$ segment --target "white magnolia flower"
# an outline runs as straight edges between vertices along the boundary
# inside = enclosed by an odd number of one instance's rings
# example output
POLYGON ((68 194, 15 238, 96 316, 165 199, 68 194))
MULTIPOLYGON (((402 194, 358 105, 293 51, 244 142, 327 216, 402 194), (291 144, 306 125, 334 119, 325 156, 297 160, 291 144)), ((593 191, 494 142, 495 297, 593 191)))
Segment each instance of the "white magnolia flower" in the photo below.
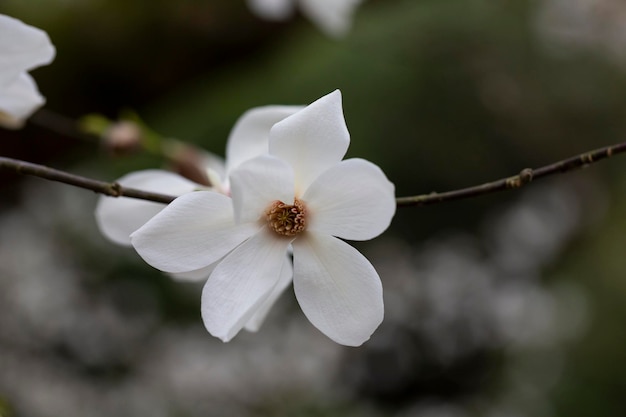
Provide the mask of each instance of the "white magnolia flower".
POLYGON ((270 20, 282 20, 286 19, 293 14, 295 3, 297 3, 304 14, 316 24, 328 35, 336 37, 343 36, 349 30, 353 13, 362 0, 247 0, 249 6, 252 11, 261 17, 270 20))
POLYGON ((312 324, 333 340, 344 345, 358 346, 367 340, 383 319, 382 287, 377 273, 365 257, 341 239, 366 240, 376 237, 388 227, 395 212, 394 187, 376 165, 361 159, 342 160, 349 145, 349 135, 343 116, 340 91, 335 91, 274 125, 269 133, 269 153, 247 160, 230 173, 230 188, 232 197, 211 191, 199 191, 182 195, 130 236, 133 246, 148 263, 163 271, 178 273, 214 267, 202 293, 202 316, 209 333, 227 342, 243 328, 254 331, 279 293, 288 285, 292 275, 290 263, 285 255, 293 248, 293 278, 295 294, 302 309, 312 324))
POLYGON ((25 119, 44 103, 45 99, 40 94, 35 83, 27 71, 42 65, 49 64, 55 56, 55 50, 48 37, 44 31, 25 24, 19 20, 0 14, 0 126, 11 128, 18 128, 22 126, 25 119))

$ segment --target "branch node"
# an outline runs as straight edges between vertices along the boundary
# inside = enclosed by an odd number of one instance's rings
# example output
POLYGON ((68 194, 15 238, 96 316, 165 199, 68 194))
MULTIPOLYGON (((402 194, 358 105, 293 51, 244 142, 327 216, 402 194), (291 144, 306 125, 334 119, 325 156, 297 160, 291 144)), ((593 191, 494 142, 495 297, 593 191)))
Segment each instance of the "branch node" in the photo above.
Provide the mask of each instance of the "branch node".
POLYGON ((586 165, 590 164, 594 162, 594 158, 593 153, 589 152, 589 153, 582 154, 580 157, 581 162, 585 165, 586 165))
POLYGON ((518 175, 506 179, 505 183, 505 187, 510 189, 511 188, 519 188, 531 182, 534 174, 532 169, 528 168, 524 168, 518 175))
POLYGON ((533 180, 534 175, 534 171, 530 168, 525 168, 520 172, 519 177, 521 182, 521 186, 529 183, 533 180))
POLYGON ((111 192, 110 196, 115 197, 121 197, 123 194, 123 189, 121 185, 117 182, 112 182, 110 188, 110 192, 111 192))

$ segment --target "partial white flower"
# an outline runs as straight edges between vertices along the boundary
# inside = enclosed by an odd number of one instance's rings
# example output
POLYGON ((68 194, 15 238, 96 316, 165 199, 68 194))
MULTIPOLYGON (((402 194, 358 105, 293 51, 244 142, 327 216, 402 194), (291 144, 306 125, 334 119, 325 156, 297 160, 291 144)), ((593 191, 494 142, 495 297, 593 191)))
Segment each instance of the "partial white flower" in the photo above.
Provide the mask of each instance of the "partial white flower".
MULTIPOLYGON (((270 129, 275 123, 300 110, 304 106, 264 106, 249 110, 240 117, 231 131, 227 142, 226 161, 216 155, 206 152, 201 155, 212 190, 225 194, 231 193, 227 174, 246 160, 268 152, 268 141, 270 129)), ((166 205, 133 198, 100 196, 95 213, 96 221, 102 234, 115 243, 125 246, 131 246, 130 234, 136 230, 163 209, 166 205)), ((126 175, 115 181, 123 186, 168 195, 178 196, 197 190, 208 188, 204 185, 195 183, 177 174, 167 171, 154 169, 135 172, 126 175)))
POLYGON ((36 84, 26 72, 39 66, 49 64, 55 56, 55 50, 49 39, 48 35, 43 31, 28 25, 14 18, 0 14, 0 126, 11 128, 19 128, 30 115, 46 101, 38 91, 36 84))
MULTIPOLYGON (((163 209, 166 205, 139 199, 122 197, 118 198, 105 196, 100 196, 96 208, 95 215, 97 224, 102 234, 113 242, 125 246, 130 246, 130 234, 163 209)), ((130 173, 115 181, 125 187, 140 189, 149 192, 156 192, 175 196, 179 196, 203 187, 174 173, 156 169, 154 170, 146 170, 130 173)))
POLYGON ((312 324, 337 343, 356 347, 368 339, 383 319, 382 285, 376 271, 366 258, 341 239, 366 240, 376 237, 388 227, 395 212, 394 186, 376 165, 361 159, 342 160, 349 146, 349 135, 343 116, 340 91, 335 91, 274 125, 269 133, 269 153, 247 160, 229 173, 232 198, 209 190, 183 194, 130 236, 133 246, 148 263, 163 271, 177 273, 213 266, 213 270, 204 288, 202 298, 202 316, 209 333, 227 342, 243 328, 255 329, 278 293, 289 284, 290 266, 285 256, 293 247, 293 278, 295 294, 302 309, 312 324))
MULTIPOLYGON (((209 189, 225 194, 230 194, 227 173, 246 160, 268 152, 268 140, 270 127, 275 123, 303 108, 303 106, 265 106, 249 110, 240 117, 229 136, 226 152, 226 162, 216 155, 204 151, 199 156, 206 171, 206 175, 212 185, 209 189)), ((98 227, 105 237, 117 244, 124 246, 131 246, 130 235, 166 206, 162 204, 133 198, 100 196, 96 207, 95 216, 98 227)), ((177 174, 168 171, 152 169, 134 172, 126 175, 115 181, 124 186, 169 195, 177 196, 197 190, 208 189, 205 185, 193 182, 177 174)), ((210 265, 195 270, 169 274, 175 279, 183 281, 201 281, 209 276, 215 265, 210 265)))
POLYGON ((270 20, 282 20, 286 19, 293 14, 295 3, 297 3, 304 14, 316 24, 324 32, 329 36, 338 37, 345 35, 350 28, 352 16, 356 8, 363 0, 247 0, 250 9, 260 17, 270 20))

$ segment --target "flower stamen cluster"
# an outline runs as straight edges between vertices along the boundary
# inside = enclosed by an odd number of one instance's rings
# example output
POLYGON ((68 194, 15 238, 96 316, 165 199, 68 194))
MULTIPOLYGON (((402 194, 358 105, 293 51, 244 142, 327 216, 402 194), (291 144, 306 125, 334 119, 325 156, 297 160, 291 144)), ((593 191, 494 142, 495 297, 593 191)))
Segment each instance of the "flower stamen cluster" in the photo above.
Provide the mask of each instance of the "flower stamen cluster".
POLYGON ((291 237, 305 230, 306 224, 306 207, 301 201, 296 198, 293 205, 289 205, 277 200, 272 203, 265 213, 269 227, 278 234, 291 237))

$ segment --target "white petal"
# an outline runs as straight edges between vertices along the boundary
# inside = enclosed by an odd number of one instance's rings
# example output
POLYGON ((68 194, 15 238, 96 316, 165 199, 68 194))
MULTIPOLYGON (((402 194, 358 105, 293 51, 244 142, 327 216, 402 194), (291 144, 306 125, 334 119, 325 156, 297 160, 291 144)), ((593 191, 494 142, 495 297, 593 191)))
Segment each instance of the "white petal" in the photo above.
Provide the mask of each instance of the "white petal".
MULTIPOLYGON (((219 179, 220 184, 224 182, 226 178, 226 172, 225 163, 224 159, 219 156, 207 151, 203 151, 200 155, 201 160, 205 167, 208 176, 210 181, 212 180, 219 179)), ((211 183, 212 187, 214 185, 212 181, 211 183)))
POLYGON ((296 239, 293 243, 294 251, 294 290, 299 303, 304 313, 314 326, 337 343, 350 346, 358 346, 367 341, 382 321, 384 313, 381 282, 378 275, 368 260, 355 249, 346 243, 336 238, 307 232, 306 237, 296 239))
POLYGON ((232 198, 235 211, 236 223, 256 221, 261 217, 272 202, 278 200, 288 204, 292 203, 294 199, 293 171, 287 163, 277 158, 267 155, 263 155, 244 163, 231 173, 230 177, 232 198))
POLYGON ((302 198, 306 205, 309 217, 307 223, 307 230, 351 240, 367 240, 377 236, 387 229, 395 213, 396 207, 394 192, 394 186, 386 177, 380 168, 374 164, 361 159, 351 159, 343 161, 326 171, 311 185, 302 198))
POLYGON ((230 172, 244 162, 255 157, 268 153, 269 132, 273 125, 287 117, 304 108, 304 106, 265 106, 251 109, 246 112, 238 119, 229 136, 226 149, 227 169, 230 172))
POLYGON ((236 335, 252 317, 263 304, 279 281, 287 249, 291 241, 264 229, 247 240, 226 257, 216 268, 205 285, 202 295, 201 308, 202 318, 207 329, 212 335, 221 339, 226 342, 236 335))
POLYGON ((195 270, 186 272, 174 273, 169 274, 172 278, 178 281, 183 281, 194 282, 206 280, 210 275, 218 264, 220 262, 218 261, 208 266, 197 270, 195 270))
POLYGON ((5 86, 12 82, 19 74, 38 66, 50 63, 54 57, 55 50, 45 32, 8 16, 0 15, 0 87, 5 86))
POLYGON ((254 224, 235 225, 233 217, 231 199, 221 194, 208 191, 197 191, 183 195, 175 200, 131 235, 131 242, 141 257, 152 266, 166 272, 187 272, 203 268, 208 266, 221 258, 258 230, 258 225, 254 224))
POLYGON ((252 332, 257 332, 265 319, 271 308, 286 289, 292 281, 293 275, 293 268, 291 259, 288 256, 284 261, 280 274, 280 279, 267 298, 256 311, 250 320, 245 324, 245 329, 252 332))
MULTIPOLYGON (((108 238, 119 245, 131 246, 130 234, 142 226, 155 215, 166 207, 166 205, 138 199, 121 197, 120 198, 101 196, 98 201, 95 213, 97 223, 101 232, 108 238)), ((170 195, 177 196, 193 191, 198 185, 174 173, 158 170, 145 170, 127 174, 116 181, 123 186, 170 195)))
POLYGON ((5 127, 14 129, 22 127, 25 119, 29 117, 32 113, 45 103, 45 99, 39 92, 34 80, 27 73, 22 73, 17 76, 14 81, 4 86, 0 91, 0 125, 5 127))
POLYGON ((344 36, 351 26, 352 16, 356 8, 363 0, 300 0, 300 5, 304 14, 320 27, 320 29, 330 36, 337 37, 344 36))
POLYGON ((319 174, 340 161, 346 153, 350 140, 343 114, 340 90, 335 91, 319 99, 302 110, 275 124, 270 133, 269 153, 290 163, 294 170, 296 191, 299 196, 319 174))
POLYGON ((293 12, 293 0, 247 0, 248 5, 252 12, 265 19, 272 20, 283 20, 289 17, 293 12))

